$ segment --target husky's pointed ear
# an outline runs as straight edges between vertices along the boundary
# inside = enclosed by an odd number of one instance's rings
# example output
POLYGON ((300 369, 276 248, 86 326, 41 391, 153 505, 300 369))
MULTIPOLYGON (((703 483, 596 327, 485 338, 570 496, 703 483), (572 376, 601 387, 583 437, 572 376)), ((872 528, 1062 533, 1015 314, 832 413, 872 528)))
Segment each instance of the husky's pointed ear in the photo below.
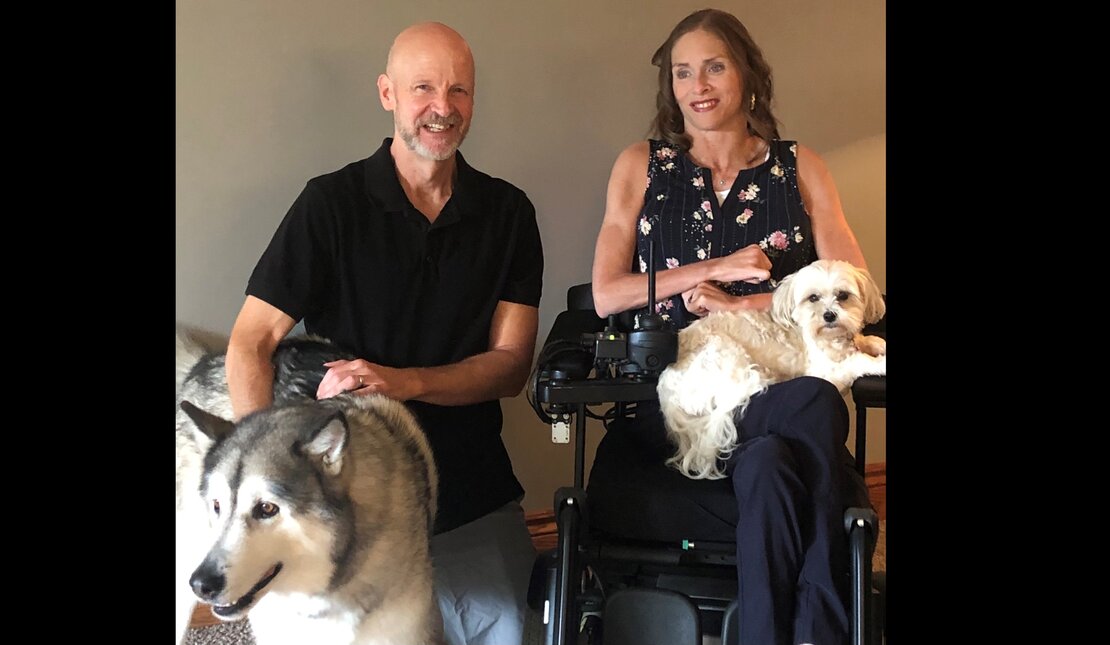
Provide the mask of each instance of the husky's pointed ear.
POLYGON ((856 278, 859 288, 859 292, 864 305, 864 317, 865 323, 870 324, 877 322, 885 315, 885 302, 880 288, 867 270, 856 268, 856 278))
POLYGON ((328 475, 335 476, 339 475, 342 469, 343 458, 349 437, 349 431, 346 417, 341 413, 336 413, 321 426, 307 443, 303 444, 303 450, 306 455, 317 458, 328 475))
POLYGON ((214 441, 218 441, 229 434, 235 428, 233 423, 199 408, 187 400, 182 400, 181 407, 203 433, 214 441))
POLYGON ((793 327, 797 325, 793 317, 795 307, 794 298, 794 274, 790 274, 780 281, 772 295, 772 302, 770 312, 772 317, 776 322, 785 327, 793 327))

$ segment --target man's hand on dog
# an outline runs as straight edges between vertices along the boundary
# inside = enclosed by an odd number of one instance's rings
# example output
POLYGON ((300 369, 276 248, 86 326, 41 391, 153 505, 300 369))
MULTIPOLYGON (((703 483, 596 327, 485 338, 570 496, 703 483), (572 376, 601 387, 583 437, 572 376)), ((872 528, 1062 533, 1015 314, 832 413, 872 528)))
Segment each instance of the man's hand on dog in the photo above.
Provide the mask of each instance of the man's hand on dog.
POLYGON ((323 364, 328 369, 317 390, 317 399, 330 398, 345 392, 357 390, 361 393, 377 393, 399 401, 406 401, 416 396, 415 384, 409 370, 388 367, 372 363, 362 359, 349 360, 338 360, 323 364))

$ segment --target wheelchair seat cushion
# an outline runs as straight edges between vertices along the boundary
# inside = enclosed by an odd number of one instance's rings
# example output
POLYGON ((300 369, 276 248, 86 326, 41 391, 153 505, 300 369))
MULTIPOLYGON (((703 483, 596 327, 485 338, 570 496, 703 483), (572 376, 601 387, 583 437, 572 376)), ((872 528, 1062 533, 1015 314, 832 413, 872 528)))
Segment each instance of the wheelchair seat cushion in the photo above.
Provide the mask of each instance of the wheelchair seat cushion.
POLYGON ((738 511, 730 479, 712 480, 691 480, 664 463, 674 452, 664 433, 657 404, 641 401, 637 418, 615 420, 598 445, 587 488, 590 528, 605 534, 625 539, 680 543, 685 540, 734 543, 738 511))

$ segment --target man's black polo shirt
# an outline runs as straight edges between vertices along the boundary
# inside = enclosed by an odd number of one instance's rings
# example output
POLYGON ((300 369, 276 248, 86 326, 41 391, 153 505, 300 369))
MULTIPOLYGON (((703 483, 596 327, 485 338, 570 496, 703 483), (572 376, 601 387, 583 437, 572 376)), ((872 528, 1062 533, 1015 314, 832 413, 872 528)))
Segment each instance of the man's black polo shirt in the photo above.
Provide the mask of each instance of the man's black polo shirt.
MULTIPOLYGON (((368 361, 392 367, 423 367, 450 364, 487 350, 492 316, 499 300, 538 307, 541 295, 543 260, 534 207, 523 192, 510 184, 471 168, 457 152, 454 192, 432 225, 407 199, 397 177, 388 137, 372 156, 310 180, 285 217, 251 275, 246 292, 269 303, 296 320, 304 319, 306 332, 328 338, 368 361)), ((524 494, 501 439, 502 411, 498 400, 465 406, 438 406, 416 401, 407 402, 424 427, 436 457, 440 485, 436 533, 446 531, 477 518, 524 494)))

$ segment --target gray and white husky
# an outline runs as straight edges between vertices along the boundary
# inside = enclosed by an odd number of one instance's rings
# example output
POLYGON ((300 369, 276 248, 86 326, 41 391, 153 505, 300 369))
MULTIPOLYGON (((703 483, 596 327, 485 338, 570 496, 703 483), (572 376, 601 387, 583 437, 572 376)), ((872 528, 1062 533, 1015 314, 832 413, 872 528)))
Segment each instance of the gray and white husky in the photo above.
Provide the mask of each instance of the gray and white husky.
MULTIPOLYGON (((221 619, 234 621, 248 615, 257 645, 286 644, 430 645, 442 642, 442 619, 433 592, 433 574, 428 544, 435 515, 437 476, 430 447, 414 416, 400 403, 379 395, 344 395, 317 402, 314 395, 328 360, 350 358, 325 341, 308 337, 283 339, 275 353, 274 406, 232 423, 222 353, 210 352, 178 330, 177 499, 178 587, 187 587, 221 619)), ((195 598, 179 597, 178 638, 184 634, 195 598)))

